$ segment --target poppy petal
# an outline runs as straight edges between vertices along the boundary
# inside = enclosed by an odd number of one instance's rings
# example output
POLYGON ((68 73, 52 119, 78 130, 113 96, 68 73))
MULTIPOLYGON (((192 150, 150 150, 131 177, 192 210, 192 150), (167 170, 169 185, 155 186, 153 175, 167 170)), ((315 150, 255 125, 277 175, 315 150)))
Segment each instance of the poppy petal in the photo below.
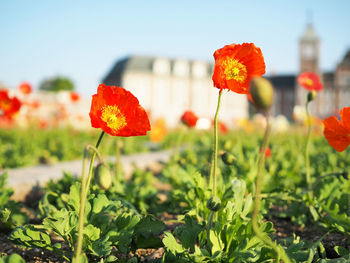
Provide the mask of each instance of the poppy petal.
POLYGON ((331 116, 323 121, 324 125, 325 125, 324 134, 328 142, 335 150, 340 152, 343 151, 349 146, 350 142, 349 132, 346 129, 338 120, 338 119, 333 116, 331 116))

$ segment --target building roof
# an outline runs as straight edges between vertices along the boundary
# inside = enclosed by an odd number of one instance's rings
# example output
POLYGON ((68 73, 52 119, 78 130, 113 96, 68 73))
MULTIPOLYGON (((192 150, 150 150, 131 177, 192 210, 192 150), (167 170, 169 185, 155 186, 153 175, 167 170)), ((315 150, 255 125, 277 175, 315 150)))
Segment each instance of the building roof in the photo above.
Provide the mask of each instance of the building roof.
MULTIPOLYGON (((117 61, 114 66, 105 78, 103 82, 108 82, 108 80, 113 79, 122 74, 126 72, 145 72, 149 73, 153 72, 153 65, 156 60, 163 57, 141 56, 135 55, 133 56, 128 56, 122 59, 117 61)), ((209 77, 213 71, 214 64, 206 61, 199 61, 204 64, 206 68, 206 73, 209 77)), ((175 65, 175 63, 182 59, 165 58, 170 64, 170 69, 172 75, 175 65)), ((184 59, 189 63, 189 74, 192 75, 192 65, 197 61, 193 60, 184 59)))
POLYGON ((302 36, 301 37, 301 41, 307 41, 305 42, 314 41, 318 41, 319 39, 312 25, 313 24, 308 24, 302 36))
POLYGON ((335 73, 333 72, 326 72, 322 74, 323 80, 326 83, 334 83, 335 75, 335 73))
POLYGON ((291 74, 287 75, 279 75, 266 77, 271 81, 275 88, 282 88, 284 89, 289 88, 294 89, 295 87, 296 81, 296 77, 294 74, 291 74))
POLYGON ((350 66, 350 48, 346 53, 343 59, 340 63, 340 65, 345 65, 350 66))

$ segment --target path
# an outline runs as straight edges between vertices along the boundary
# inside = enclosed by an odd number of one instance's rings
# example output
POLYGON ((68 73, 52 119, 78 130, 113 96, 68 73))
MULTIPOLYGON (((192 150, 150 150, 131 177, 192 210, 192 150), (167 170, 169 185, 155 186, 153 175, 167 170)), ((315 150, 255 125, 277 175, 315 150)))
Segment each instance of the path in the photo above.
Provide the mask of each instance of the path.
MULTIPOLYGON (((8 186, 14 188, 14 194, 11 199, 19 200, 23 200, 33 187, 38 186, 44 186, 46 182, 52 179, 56 180, 62 177, 63 172, 69 172, 76 176, 80 176, 82 168, 82 160, 77 160, 73 161, 63 162, 51 165, 42 165, 12 169, 7 170, 8 174, 8 186)), ((169 160, 170 151, 161 151, 159 152, 150 152, 130 155, 121 157, 121 162, 126 175, 130 175, 135 165, 140 168, 152 168, 159 166, 159 162, 165 162, 169 160)), ((108 161, 113 161, 115 157, 110 157, 108 161)))

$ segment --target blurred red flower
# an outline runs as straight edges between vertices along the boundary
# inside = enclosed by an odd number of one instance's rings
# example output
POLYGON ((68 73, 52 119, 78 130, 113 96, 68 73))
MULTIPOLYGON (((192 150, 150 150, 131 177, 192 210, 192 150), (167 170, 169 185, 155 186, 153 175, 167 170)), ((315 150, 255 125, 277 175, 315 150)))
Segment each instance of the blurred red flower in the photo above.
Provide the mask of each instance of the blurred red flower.
POLYGON ((24 94, 30 94, 32 92, 32 88, 30 84, 26 82, 21 82, 23 83, 20 83, 19 87, 18 87, 21 93, 22 92, 24 94))
POLYGON ((181 121, 187 126, 191 128, 196 126, 197 120, 198 122, 198 117, 191 111, 185 111, 183 115, 181 117, 181 121))
MULTIPOLYGON (((267 158, 271 157, 271 150, 268 146, 265 150, 265 158, 267 158)), ((260 153, 262 150, 263 149, 260 149, 260 153)))
POLYGON ((235 44, 227 45, 220 49, 216 50, 214 54, 215 62, 214 72, 212 77, 215 87, 221 90, 226 89, 242 94, 249 94, 249 86, 251 78, 255 76, 262 76, 265 72, 265 62, 261 50, 252 43, 244 43, 242 44, 235 44))
POLYGON ((75 92, 71 92, 70 95, 71 100, 72 102, 76 102, 80 100, 80 95, 79 94, 75 92))
MULTIPOLYGON (((226 124, 223 122, 218 120, 218 128, 221 133, 226 134, 228 132, 228 128, 226 124)), ((212 122, 212 127, 214 127, 214 119, 212 122)))
POLYGON ((319 91, 323 89, 323 86, 318 75, 312 72, 305 72, 299 75, 297 80, 299 85, 303 87, 305 89, 311 91, 319 91))
POLYGON ((111 86, 107 86, 103 84, 100 84, 96 94, 92 96, 92 102, 89 115, 91 120, 92 127, 96 128, 100 128, 105 132, 111 135, 124 137, 146 135, 149 130, 151 129, 148 117, 146 111, 141 107, 137 98, 130 92, 120 87, 111 86))
POLYGON ((331 146, 337 151, 341 152, 343 151, 349 146, 350 142, 350 107, 346 107, 341 110, 340 114, 341 118, 341 122, 336 117, 332 116, 324 120, 323 123, 325 127, 324 131, 324 135, 330 145, 331 146))
POLYGON ((21 103, 16 97, 10 98, 7 90, 0 90, 0 115, 3 116, 11 117, 20 110, 22 104, 21 103))

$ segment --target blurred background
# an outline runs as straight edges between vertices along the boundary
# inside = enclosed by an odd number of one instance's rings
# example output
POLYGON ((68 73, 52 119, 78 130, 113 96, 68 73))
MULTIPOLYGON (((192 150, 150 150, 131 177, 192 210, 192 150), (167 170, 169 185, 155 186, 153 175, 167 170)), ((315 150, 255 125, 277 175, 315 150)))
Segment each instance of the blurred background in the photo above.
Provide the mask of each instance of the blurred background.
MULTIPOLYGON (((232 43, 252 42, 261 48, 265 59, 267 75, 276 87, 276 93, 273 114, 292 122, 301 110, 295 107, 304 103, 304 94, 296 83, 297 74, 311 70, 321 75, 325 88, 312 106, 312 113, 322 118, 335 113, 350 100, 350 39, 349 35, 350 21, 348 14, 350 2, 345 0, 341 1, 226 1, 120 1, 14 1, 0 1, 0 29, 1 35, 0 62, 0 89, 9 91, 9 98, 18 97, 25 106, 21 108, 16 119, 17 125, 25 125, 28 121, 28 114, 42 126, 55 125, 61 120, 78 128, 90 126, 88 117, 91 95, 95 93, 99 83, 121 86, 133 92, 148 112, 153 122, 162 118, 171 127, 176 126, 182 113, 187 110, 192 110, 200 117, 211 119, 214 114, 218 90, 212 87, 211 75, 214 61, 212 55, 216 49, 232 43), (23 85, 30 86, 31 92, 23 92, 23 85), (52 117, 56 118, 53 125, 52 117)), ((221 119, 232 127, 253 113, 245 96, 231 93, 224 97, 221 119)), ((6 126, 2 120, 2 127, 6 126)))

